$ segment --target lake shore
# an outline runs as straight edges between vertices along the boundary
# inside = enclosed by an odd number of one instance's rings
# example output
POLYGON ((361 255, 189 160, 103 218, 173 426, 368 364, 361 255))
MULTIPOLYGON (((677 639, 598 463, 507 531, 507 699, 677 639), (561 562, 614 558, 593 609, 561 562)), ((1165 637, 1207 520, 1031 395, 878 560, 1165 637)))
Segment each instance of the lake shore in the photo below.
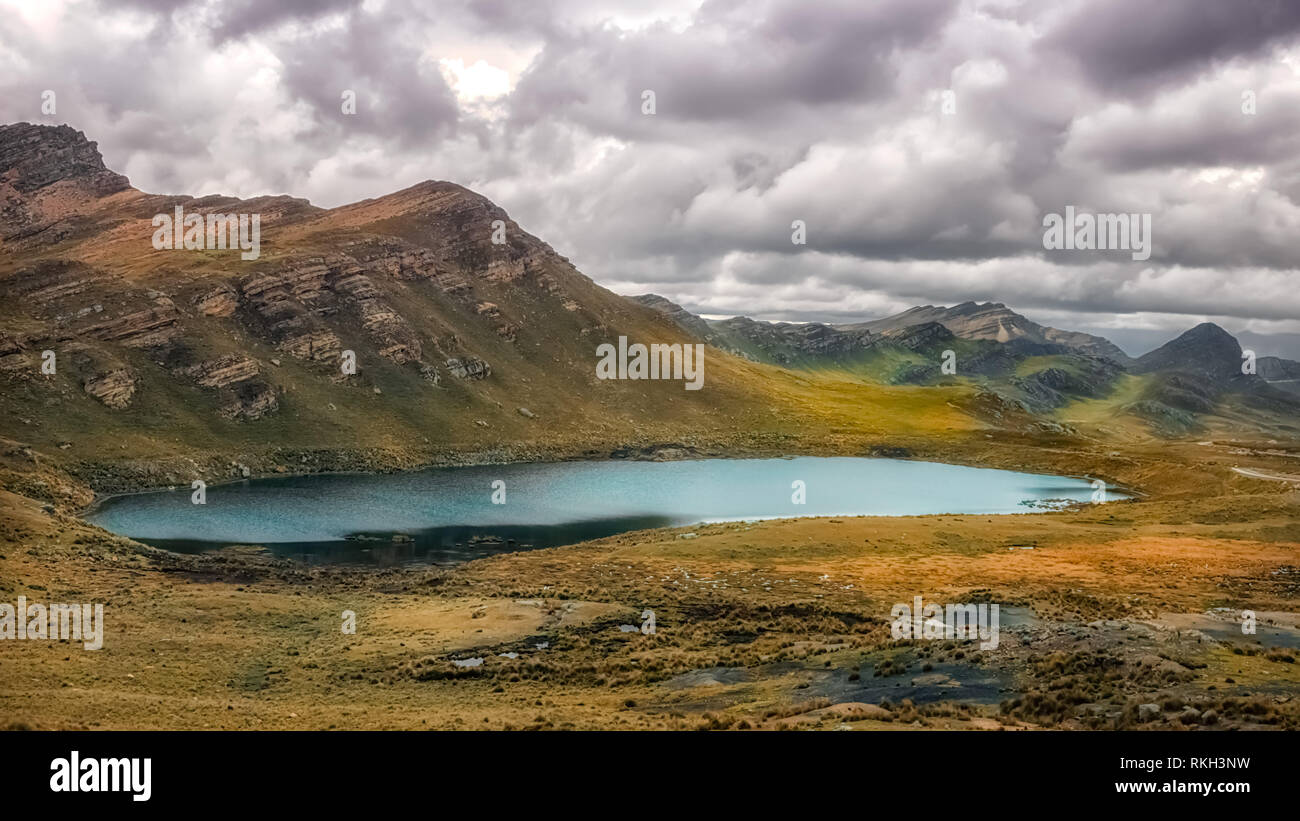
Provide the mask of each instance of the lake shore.
MULTIPOLYGON (((105 500, 87 521, 121 535, 167 549, 192 552, 237 544, 264 544, 278 555, 302 554, 310 561, 370 561, 380 558, 367 547, 346 548, 346 540, 408 544, 406 551, 382 551, 384 561, 462 561, 482 555, 480 550, 459 550, 468 539, 519 542, 519 548, 560 546, 628 531, 700 523, 825 516, 884 516, 971 513, 1020 514, 1090 503, 1098 498, 1095 483, 1085 479, 881 457, 797 457, 776 458, 571 461, 428 469, 394 474, 323 474, 246 480, 233 485, 203 486, 201 503, 194 503, 188 485, 157 493, 124 495, 105 500)), ((1114 502, 1126 497, 1111 488, 1104 496, 1114 502)))
MULTIPOLYGON (((1165 627, 1169 616, 1248 607, 1265 614, 1294 613, 1300 562, 1300 498, 1286 487, 1233 473, 1235 462, 1278 471, 1285 458, 1175 442, 1128 452, 1036 449, 1022 469, 1050 463, 1060 472, 1110 473, 1152 492, 1145 500, 1028 517, 950 516, 792 519, 636 532, 570 546, 486 558, 447 570, 310 568, 240 550, 188 557, 147 548, 81 523, 68 511, 0 490, 4 522, 0 564, 8 595, 106 602, 106 648, 93 654, 54 643, 0 642, 0 696, 14 725, 35 727, 518 728, 767 728, 1183 726, 1184 704, 1226 727, 1295 726, 1300 677, 1284 653, 1247 641, 1219 643, 1165 627), (915 595, 946 601, 994 600, 1033 613, 1034 624, 1008 628, 996 655, 980 656, 948 643, 893 642, 888 635, 889 607, 915 595), (649 609, 656 615, 656 634, 623 631, 649 609), (344 609, 358 617, 355 635, 339 630, 344 609)), ((975 442, 964 451, 971 461, 1007 461, 1028 449, 975 442)))

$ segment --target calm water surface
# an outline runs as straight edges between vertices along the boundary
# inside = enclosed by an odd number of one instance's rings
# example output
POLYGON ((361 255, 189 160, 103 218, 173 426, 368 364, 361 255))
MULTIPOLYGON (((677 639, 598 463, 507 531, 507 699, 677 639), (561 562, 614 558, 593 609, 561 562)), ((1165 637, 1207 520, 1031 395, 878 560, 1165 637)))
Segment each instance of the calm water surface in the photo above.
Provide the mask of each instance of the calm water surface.
POLYGON ((331 475, 267 478, 207 488, 207 505, 192 505, 190 488, 109 498, 86 519, 111 531, 159 547, 190 553, 234 545, 262 545, 277 555, 313 562, 353 562, 388 565, 410 562, 449 564, 496 553, 561 545, 637 529, 707 522, 818 515, 1002 514, 1031 512, 1033 503, 1048 500, 1089 501, 1093 490, 1086 480, 916 461, 841 457, 804 457, 784 459, 713 459, 673 462, 597 461, 427 469, 416 473, 373 475, 331 475), (792 503, 793 482, 805 483, 806 504, 792 503), (492 503, 496 480, 504 481, 505 504, 492 503))

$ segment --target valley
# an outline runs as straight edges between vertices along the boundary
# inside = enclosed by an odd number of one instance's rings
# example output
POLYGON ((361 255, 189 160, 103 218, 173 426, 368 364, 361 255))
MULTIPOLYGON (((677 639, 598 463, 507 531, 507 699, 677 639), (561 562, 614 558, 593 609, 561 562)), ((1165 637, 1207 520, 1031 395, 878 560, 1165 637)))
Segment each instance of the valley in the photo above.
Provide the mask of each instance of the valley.
POLYGON ((7 728, 880 729, 1264 729, 1300 727, 1300 487, 1300 400, 1286 389, 1297 363, 1261 355, 1259 375, 1241 374, 1242 346, 1218 325, 1200 325, 1133 359, 1102 338, 1038 325, 998 303, 919 307, 898 316, 843 325, 702 319, 661 297, 624 298, 598 285, 488 200, 452 182, 427 181, 382 197, 326 210, 287 195, 249 200, 145 194, 105 166, 93 142, 66 126, 0 125, 0 601, 103 602, 104 648, 87 652, 66 642, 0 642, 0 719, 7 728), (512 464, 848 456, 916 460, 1090 479, 1133 491, 1133 498, 1024 514, 838 515, 654 527, 438 567, 317 565, 278 556, 256 543, 191 554, 160 550, 87 524, 82 514, 105 495, 278 477, 512 464), (1000 603, 1002 641, 982 653, 959 641, 894 641, 889 632, 891 607, 921 594, 928 601, 1000 603), (260 256, 243 261, 231 250, 153 251, 151 218, 183 207, 186 214, 260 213, 260 256), (707 362, 699 391, 674 379, 600 379, 599 351, 620 342, 702 348, 707 362), (1237 629, 1243 610, 1259 618, 1255 635, 1237 629), (644 611, 654 612, 655 633, 640 631, 644 611), (495 221, 505 224, 506 244, 491 241, 495 221), (943 352, 954 353, 956 373, 942 372, 943 352))

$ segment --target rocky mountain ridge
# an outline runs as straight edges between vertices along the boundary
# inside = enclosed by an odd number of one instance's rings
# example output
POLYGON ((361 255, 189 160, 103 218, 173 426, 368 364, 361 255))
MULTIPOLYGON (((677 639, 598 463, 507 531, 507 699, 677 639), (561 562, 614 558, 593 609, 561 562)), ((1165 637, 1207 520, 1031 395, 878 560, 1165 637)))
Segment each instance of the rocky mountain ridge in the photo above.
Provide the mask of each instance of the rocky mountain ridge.
POLYGON ((835 325, 840 330, 867 330, 877 332, 933 322, 941 324, 958 337, 975 340, 988 340, 1005 343, 1019 340, 1042 345, 1058 345, 1074 352, 1107 358, 1119 364, 1125 364, 1131 360, 1122 350, 1105 338, 1079 332, 1065 331, 1035 323, 1000 303, 984 303, 966 302, 952 307, 934 306, 918 306, 886 318, 858 323, 835 325))
POLYGON ((801 368, 848 367, 897 384, 935 384, 943 381, 942 356, 951 351, 963 377, 977 379, 1003 398, 1037 414, 1049 413, 1076 400, 1108 398, 1124 373, 1146 379, 1136 398, 1122 409, 1144 419, 1164 434, 1184 434, 1200 428, 1199 417, 1217 413, 1226 402, 1292 421, 1300 431, 1300 403, 1294 402, 1300 386, 1300 364, 1273 357, 1261 358, 1257 375, 1242 374, 1242 349, 1237 340, 1217 325, 1204 322, 1135 361, 1104 338, 1037 325, 999 303, 966 303, 950 308, 920 306, 880 320, 838 325, 759 322, 745 317, 706 321, 657 294, 632 297, 716 345, 760 361, 801 368))
POLYGON ((94 143, 70 127, 0 125, 0 410, 8 422, 0 434, 51 445, 116 432, 123 447, 174 448, 176 443, 278 442, 388 445, 391 441, 462 442, 477 448, 506 439, 587 434, 624 442, 666 421, 722 427, 740 410, 758 407, 749 383, 724 356, 710 358, 709 391, 685 392, 679 384, 597 381, 595 349, 621 335, 668 344, 692 339, 662 316, 603 289, 486 198, 452 182, 426 181, 378 198, 326 210, 294 197, 171 196, 142 193, 105 166, 94 143), (260 214, 260 256, 244 261, 237 250, 160 250, 152 246, 153 218, 179 207, 187 215, 260 214), (42 372, 49 351, 51 372, 42 372))

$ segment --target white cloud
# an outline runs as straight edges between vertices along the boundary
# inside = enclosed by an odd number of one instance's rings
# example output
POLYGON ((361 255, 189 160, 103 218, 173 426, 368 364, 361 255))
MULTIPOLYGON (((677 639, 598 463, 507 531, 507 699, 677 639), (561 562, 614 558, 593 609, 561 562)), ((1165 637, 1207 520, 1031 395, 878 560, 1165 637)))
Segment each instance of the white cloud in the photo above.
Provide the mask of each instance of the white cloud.
MULTIPOLYGON (((1293 44, 1266 47, 1271 36, 1296 32, 1290 14, 1263 31, 1242 11, 1219 26, 1190 21, 1211 61, 1175 36, 1101 68, 1082 59, 1113 42, 1069 36, 1080 19, 1110 25, 1116 0, 1044 4, 942 0, 742 0, 713 4, 694 0, 439 4, 436 14, 415 0, 288 0, 272 7, 217 0, 138 0, 31 3, 0 1, 0 120, 70 123, 98 141, 107 161, 144 190, 169 193, 294 194, 328 207, 386 193, 428 178, 449 179, 482 191, 598 281, 622 292, 656 291, 696 309, 790 319, 873 317, 915 304, 989 300, 1092 327, 1178 328, 1206 316, 1225 316, 1254 329, 1287 328, 1300 310, 1295 239, 1300 233, 1300 65, 1293 44), (1041 255, 1041 216, 1066 206, 1152 213, 1157 252, 1146 265, 1100 258, 1041 255), (59 91, 58 118, 40 116, 40 90, 59 91), (809 245, 795 249, 788 242, 792 219, 807 221, 809 245), (358 114, 340 116, 341 90, 357 91, 358 114), (1240 113, 1241 89, 1257 92, 1258 114, 1240 113), (643 88, 657 90, 657 114, 640 113, 643 88), (941 114, 937 93, 956 92, 956 115, 941 114)), ((1143 6, 1144 23, 1167 20, 1177 7, 1155 0, 1143 6)))
POLYGON ((460 101, 468 103, 482 100, 499 98, 509 93, 513 87, 513 83, 508 72, 479 59, 467 66, 463 58, 438 58, 439 64, 460 101))

